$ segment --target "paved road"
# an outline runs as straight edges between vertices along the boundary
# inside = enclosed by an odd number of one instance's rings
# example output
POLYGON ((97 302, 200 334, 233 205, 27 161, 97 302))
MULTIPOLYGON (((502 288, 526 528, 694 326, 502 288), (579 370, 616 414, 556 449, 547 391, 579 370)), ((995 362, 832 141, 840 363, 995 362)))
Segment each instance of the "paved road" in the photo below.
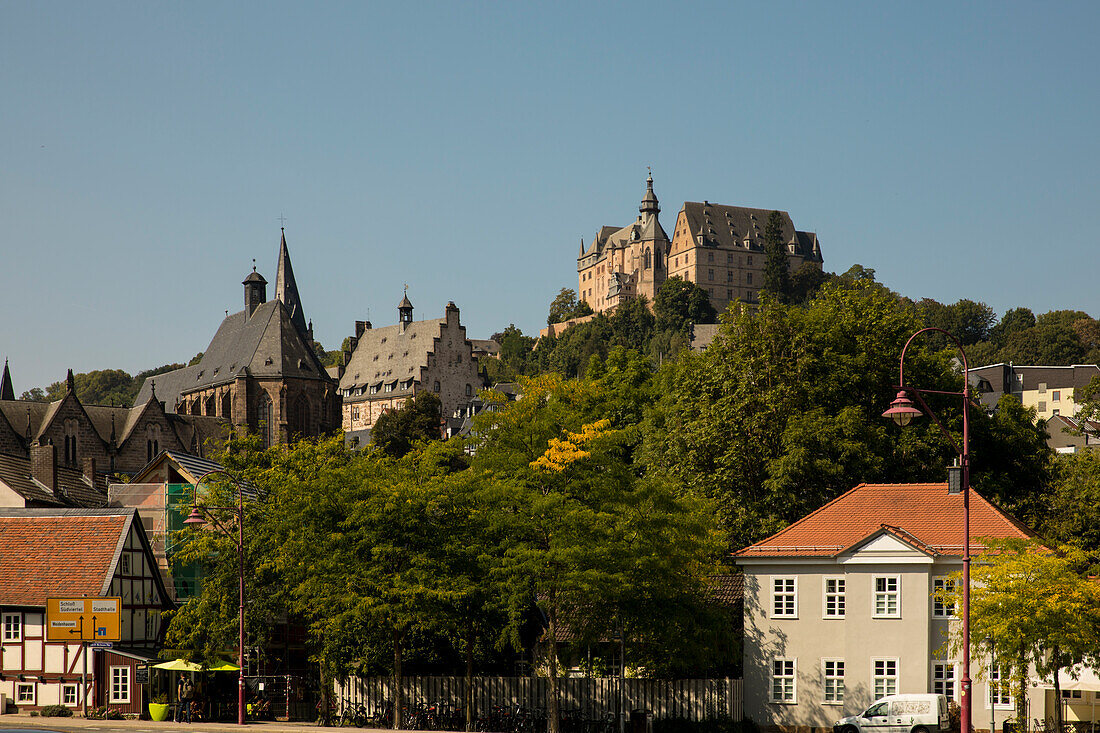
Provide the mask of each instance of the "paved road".
MULTIPOLYGON (((15 733, 30 731, 34 733, 49 731, 60 733, 81 733, 85 731, 92 733, 164 733, 175 731, 182 733, 194 732, 229 733, 233 731, 248 733, 323 733, 332 729, 319 728, 312 723, 262 722, 252 722, 242 726, 232 723, 175 723, 170 721, 158 722, 147 720, 93 720, 75 716, 71 718, 44 718, 18 714, 0 715, 0 733, 15 733)), ((349 729, 361 732, 372 729, 349 729)))

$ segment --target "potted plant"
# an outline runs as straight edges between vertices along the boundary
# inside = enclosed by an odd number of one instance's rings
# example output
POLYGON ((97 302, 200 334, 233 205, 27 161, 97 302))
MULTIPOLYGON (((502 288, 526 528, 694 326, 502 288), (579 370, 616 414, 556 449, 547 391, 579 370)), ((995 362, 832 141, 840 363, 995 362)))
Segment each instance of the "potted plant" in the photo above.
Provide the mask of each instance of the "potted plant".
POLYGON ((168 703, 166 694, 161 693, 154 696, 148 704, 150 717, 154 721, 161 722, 167 720, 171 709, 168 703))

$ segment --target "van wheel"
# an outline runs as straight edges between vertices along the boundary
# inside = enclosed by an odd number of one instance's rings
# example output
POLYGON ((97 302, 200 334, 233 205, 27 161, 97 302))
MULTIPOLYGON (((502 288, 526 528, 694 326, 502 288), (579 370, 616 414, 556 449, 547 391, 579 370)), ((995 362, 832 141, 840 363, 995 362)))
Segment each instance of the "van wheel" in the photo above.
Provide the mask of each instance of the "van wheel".
POLYGON ((926 727, 922 726, 918 726, 912 730, 912 733, 928 733, 928 729, 926 727))
POLYGON ((849 726, 844 727, 841 731, 841 733, 858 733, 857 727, 849 726))

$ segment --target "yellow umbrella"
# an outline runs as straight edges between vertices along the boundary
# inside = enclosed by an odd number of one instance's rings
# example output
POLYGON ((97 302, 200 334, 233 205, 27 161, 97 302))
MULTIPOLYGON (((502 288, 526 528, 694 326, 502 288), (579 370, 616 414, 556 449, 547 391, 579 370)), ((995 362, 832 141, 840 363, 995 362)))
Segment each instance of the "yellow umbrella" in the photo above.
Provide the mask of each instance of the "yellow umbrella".
POLYGON ((219 672, 232 672, 239 671, 239 667, 237 665, 224 661, 220 661, 219 665, 210 667, 208 671, 219 672))
POLYGON ((160 669, 172 671, 187 672, 199 672, 203 670, 202 665, 197 664, 181 659, 171 660, 171 661, 153 665, 153 669, 160 669))

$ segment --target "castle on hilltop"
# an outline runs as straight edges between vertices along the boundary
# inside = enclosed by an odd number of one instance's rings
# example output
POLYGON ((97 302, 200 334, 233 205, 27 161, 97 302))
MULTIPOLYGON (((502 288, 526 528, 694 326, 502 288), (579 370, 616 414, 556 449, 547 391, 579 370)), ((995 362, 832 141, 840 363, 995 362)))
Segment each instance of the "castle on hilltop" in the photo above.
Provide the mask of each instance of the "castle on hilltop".
MULTIPOLYGON (((611 311, 625 299, 644 295, 651 303, 661 285, 668 277, 679 277, 705 289, 715 310, 722 313, 732 301, 757 302, 764 270, 763 231, 771 210, 714 204, 710 202, 685 202, 676 219, 671 240, 659 222, 660 206, 649 174, 636 221, 625 227, 603 226, 587 248, 582 243, 577 262, 579 299, 584 301, 596 312, 611 311)), ((783 239, 787 247, 789 267, 793 272, 807 263, 821 270, 823 260, 816 233, 797 230, 787 212, 781 211, 783 239)))

